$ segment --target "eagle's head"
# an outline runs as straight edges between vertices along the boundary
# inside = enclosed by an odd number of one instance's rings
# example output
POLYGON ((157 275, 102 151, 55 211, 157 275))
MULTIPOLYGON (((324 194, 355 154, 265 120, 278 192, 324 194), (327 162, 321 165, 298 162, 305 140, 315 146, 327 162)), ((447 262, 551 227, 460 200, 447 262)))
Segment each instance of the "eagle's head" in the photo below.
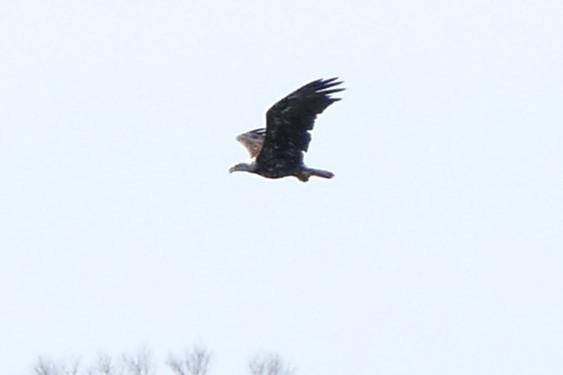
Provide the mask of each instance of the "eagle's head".
POLYGON ((247 163, 240 163, 233 166, 229 169, 229 173, 238 172, 250 172, 252 173, 256 171, 256 164, 253 162, 249 164, 247 163))

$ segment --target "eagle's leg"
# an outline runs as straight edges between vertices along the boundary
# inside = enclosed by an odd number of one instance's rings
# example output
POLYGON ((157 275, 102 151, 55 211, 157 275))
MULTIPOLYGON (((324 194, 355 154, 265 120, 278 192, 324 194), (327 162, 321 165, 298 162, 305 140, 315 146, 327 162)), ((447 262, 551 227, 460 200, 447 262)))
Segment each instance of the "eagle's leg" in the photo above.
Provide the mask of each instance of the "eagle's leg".
POLYGON ((303 182, 307 182, 311 176, 315 176, 328 179, 329 179, 335 176, 332 172, 318 169, 310 168, 309 169, 308 167, 301 170, 295 175, 299 180, 303 182))

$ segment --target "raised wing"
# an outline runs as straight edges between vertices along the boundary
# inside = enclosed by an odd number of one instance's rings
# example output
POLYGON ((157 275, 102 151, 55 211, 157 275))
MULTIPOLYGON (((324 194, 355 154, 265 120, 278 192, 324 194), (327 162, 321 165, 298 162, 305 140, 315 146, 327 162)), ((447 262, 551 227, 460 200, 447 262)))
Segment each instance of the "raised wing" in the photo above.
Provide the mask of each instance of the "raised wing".
POLYGON ((256 129, 239 135, 235 138, 247 149, 250 154, 251 158, 255 158, 259 154, 261 150, 263 145, 266 132, 266 129, 262 128, 260 129, 256 129))
POLYGON ((328 106, 341 99, 332 97, 329 95, 345 89, 335 87, 342 83, 335 78, 325 80, 320 79, 307 84, 293 92, 272 106, 267 112, 267 125, 265 139, 260 153, 257 158, 257 162, 265 167, 284 166, 288 168, 295 168, 303 164, 303 152, 307 152, 311 137, 309 131, 313 129, 316 116, 322 113, 328 106))

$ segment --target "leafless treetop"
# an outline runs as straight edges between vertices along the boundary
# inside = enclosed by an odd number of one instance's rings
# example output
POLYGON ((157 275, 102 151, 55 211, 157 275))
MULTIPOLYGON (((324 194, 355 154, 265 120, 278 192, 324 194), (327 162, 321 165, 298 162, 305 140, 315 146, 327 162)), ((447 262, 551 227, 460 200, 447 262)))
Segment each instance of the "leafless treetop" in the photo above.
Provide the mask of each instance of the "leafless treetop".
POLYGON ((249 368, 251 375, 290 375, 294 374, 296 370, 283 361, 283 360, 278 354, 273 353, 264 355, 254 357, 249 363, 249 368))
POLYGON ((195 347, 194 349, 186 351, 182 359, 171 356, 167 362, 168 365, 176 375, 207 375, 209 370, 211 355, 212 354, 205 349, 200 347, 195 347))

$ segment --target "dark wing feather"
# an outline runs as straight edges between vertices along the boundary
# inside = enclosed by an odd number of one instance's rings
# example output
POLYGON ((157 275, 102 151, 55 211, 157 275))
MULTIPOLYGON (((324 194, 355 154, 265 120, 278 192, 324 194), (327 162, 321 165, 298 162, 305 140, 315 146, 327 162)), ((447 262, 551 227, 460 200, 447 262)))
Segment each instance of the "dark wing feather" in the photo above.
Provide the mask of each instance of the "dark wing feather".
POLYGON ((341 99, 332 97, 329 95, 345 89, 335 87, 342 83, 335 78, 325 80, 320 79, 307 84, 293 92, 272 106, 267 112, 267 124, 265 140, 261 151, 256 161, 264 167, 291 168, 299 167, 303 162, 303 152, 307 151, 311 138, 309 131, 313 129, 316 116, 322 113, 328 106, 341 99))

